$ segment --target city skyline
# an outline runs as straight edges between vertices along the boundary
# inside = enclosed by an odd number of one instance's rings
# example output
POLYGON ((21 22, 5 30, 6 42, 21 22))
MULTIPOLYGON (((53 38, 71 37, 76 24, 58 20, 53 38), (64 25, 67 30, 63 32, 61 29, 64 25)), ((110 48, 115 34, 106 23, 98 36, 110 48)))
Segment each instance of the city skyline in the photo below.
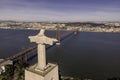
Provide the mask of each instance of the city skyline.
POLYGON ((61 21, 69 22, 90 21, 120 21, 120 15, 119 17, 120 11, 120 1, 116 0, 0 0, 0 20, 9 20, 26 21, 56 21, 61 22, 61 21))

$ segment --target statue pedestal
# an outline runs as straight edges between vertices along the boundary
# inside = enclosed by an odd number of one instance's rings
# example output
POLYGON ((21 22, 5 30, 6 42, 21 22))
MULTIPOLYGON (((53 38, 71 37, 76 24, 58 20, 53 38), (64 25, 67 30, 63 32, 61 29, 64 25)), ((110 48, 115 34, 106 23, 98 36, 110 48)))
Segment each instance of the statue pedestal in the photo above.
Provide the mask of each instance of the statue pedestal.
POLYGON ((25 72, 25 80, 59 80, 58 71, 58 65, 56 64, 48 63, 48 64, 45 70, 40 70, 36 69, 36 67, 37 65, 32 66, 26 69, 25 72))

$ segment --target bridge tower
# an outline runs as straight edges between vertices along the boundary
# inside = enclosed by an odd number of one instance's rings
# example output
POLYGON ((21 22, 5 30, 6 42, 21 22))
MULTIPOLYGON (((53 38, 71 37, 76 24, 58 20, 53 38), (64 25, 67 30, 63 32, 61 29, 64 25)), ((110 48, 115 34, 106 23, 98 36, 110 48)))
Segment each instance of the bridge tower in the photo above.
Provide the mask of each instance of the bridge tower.
POLYGON ((60 27, 58 26, 56 26, 56 37, 58 41, 57 40, 56 45, 60 45, 60 27))

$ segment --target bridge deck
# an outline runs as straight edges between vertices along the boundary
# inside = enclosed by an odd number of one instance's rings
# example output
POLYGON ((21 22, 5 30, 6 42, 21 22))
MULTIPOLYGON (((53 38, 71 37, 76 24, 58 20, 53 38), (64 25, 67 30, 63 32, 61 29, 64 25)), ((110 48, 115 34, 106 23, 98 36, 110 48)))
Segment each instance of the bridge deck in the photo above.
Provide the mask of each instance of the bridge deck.
MULTIPOLYGON (((10 60, 14 61, 16 59, 23 56, 36 49, 37 47, 38 46, 35 46, 28 48, 16 54, 5 59, 0 61, 0 66, 7 64, 5 63, 8 62, 10 60)), ((71 31, 67 32, 61 35, 61 37, 60 41, 64 40, 64 39, 74 33, 72 32, 74 31, 71 31)), ((48 49, 52 47, 53 46, 49 46, 49 47, 46 48, 48 49)), ((54 43, 53 47, 55 45, 54 43)))

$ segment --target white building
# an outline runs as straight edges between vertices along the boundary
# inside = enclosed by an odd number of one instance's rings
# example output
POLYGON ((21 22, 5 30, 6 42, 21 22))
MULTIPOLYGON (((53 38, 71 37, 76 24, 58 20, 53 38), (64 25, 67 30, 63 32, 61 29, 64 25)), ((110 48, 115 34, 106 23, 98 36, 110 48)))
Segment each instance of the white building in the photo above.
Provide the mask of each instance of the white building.
POLYGON ((4 73, 5 71, 5 66, 1 66, 0 69, 0 74, 4 73))
MULTIPOLYGON (((5 71, 5 65, 9 65, 13 64, 13 62, 9 60, 7 61, 6 61, 0 64, 0 74, 4 73, 5 71)), ((0 59, 0 62, 4 60, 5 59, 0 59)))

